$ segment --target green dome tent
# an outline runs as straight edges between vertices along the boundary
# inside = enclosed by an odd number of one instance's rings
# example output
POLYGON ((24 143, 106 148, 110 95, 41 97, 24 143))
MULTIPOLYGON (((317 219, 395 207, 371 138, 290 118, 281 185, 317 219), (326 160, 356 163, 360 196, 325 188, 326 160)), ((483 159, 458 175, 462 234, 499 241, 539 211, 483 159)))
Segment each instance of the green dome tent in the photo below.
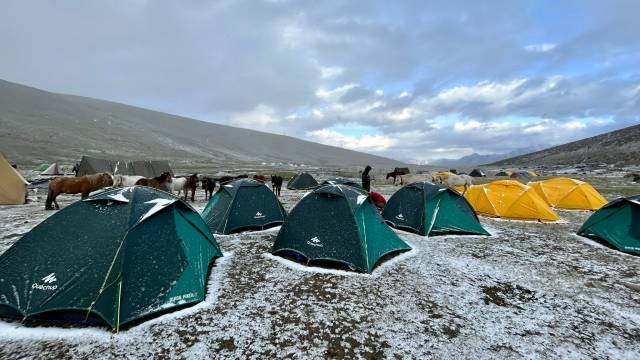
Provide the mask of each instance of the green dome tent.
POLYGON ((312 262, 326 262, 337 263, 360 272, 371 273, 377 263, 386 255, 396 252, 410 250, 410 246, 400 239, 384 222, 367 192, 353 187, 341 185, 324 185, 306 195, 293 209, 279 232, 272 249, 273 254, 287 257, 304 258, 308 264, 312 262))
POLYGON ((332 178, 324 181, 321 185, 346 185, 358 188, 363 190, 361 183, 348 179, 344 178, 336 177, 337 178, 332 178))
POLYGON ((591 215, 578 231, 578 235, 604 240, 619 250, 631 253, 640 254, 640 195, 631 197, 621 198, 612 201, 591 215))
POLYGON ((318 182, 310 174, 305 172, 306 173, 301 173, 294 176, 287 184, 287 189, 294 190, 304 190, 313 188, 318 186, 318 182))
POLYGON ((252 179, 239 179, 221 186, 208 202, 202 214, 212 233, 227 234, 250 230, 262 230, 281 225, 286 217, 286 212, 274 193, 263 183, 252 179))
POLYGON ((474 211, 465 198, 453 190, 427 182, 415 182, 405 186, 392 195, 384 209, 382 216, 389 224, 399 229, 423 235, 462 234, 469 234, 490 235, 480 224, 474 211))
POLYGON ((72 204, 40 223, 0 256, 0 316, 37 319, 103 322, 116 330, 122 325, 171 308, 199 302, 205 298, 208 270, 212 260, 223 255, 200 215, 185 202, 167 193, 146 187, 129 187, 106 191, 72 204))

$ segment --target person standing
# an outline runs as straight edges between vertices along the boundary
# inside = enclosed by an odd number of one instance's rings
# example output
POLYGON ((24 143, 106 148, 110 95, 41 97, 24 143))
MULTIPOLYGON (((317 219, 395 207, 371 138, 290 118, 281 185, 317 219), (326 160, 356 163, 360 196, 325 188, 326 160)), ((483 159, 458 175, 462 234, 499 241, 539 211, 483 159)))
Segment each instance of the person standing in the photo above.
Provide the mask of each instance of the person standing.
POLYGON ((371 170, 372 169, 371 166, 367 165, 364 170, 362 174, 362 186, 368 193, 370 190, 371 179, 369 173, 371 170))

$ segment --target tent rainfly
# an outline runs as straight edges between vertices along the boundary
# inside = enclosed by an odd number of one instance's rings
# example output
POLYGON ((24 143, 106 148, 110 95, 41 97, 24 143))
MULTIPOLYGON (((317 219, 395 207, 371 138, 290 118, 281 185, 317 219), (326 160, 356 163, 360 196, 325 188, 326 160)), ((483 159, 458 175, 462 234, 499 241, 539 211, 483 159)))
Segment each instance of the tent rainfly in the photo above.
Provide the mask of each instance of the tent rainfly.
POLYGON ((550 222, 559 220, 559 217, 535 191, 534 189, 515 180, 501 180, 482 185, 474 185, 470 187, 464 196, 478 214, 491 217, 495 217, 518 220, 539 221, 550 222))
POLYGON ((26 203, 27 191, 27 186, 29 183, 21 176, 19 172, 10 165, 0 152, 0 205, 17 205, 26 203))
POLYGON ((349 269, 370 274, 382 258, 393 253, 410 250, 410 246, 400 239, 385 223, 368 193, 359 188, 343 185, 324 185, 303 197, 291 212, 281 229, 273 245, 272 254, 302 260, 308 264, 337 264, 349 269))
POLYGON ((0 316, 6 317, 105 323, 117 331, 120 326, 169 309, 199 302, 204 299, 209 267, 214 259, 222 256, 219 246, 199 214, 185 202, 174 196, 152 188, 138 186, 106 191, 64 208, 35 227, 0 256, 0 316))
POLYGON ((417 182, 406 185, 395 193, 389 200, 383 211, 382 215, 386 222, 396 228, 423 235, 466 234, 490 235, 480 224, 476 215, 466 199, 455 191, 427 182, 417 182))
POLYGON ((578 231, 578 235, 596 239, 603 240, 622 251, 636 254, 640 254, 640 195, 630 197, 617 199, 609 203, 591 215, 578 231))
POLYGON ((607 204, 606 199, 595 189, 589 184, 585 182, 569 178, 560 177, 537 182, 529 182, 527 185, 531 186, 548 205, 561 209, 576 210, 596 210, 607 204))
POLYGON ((64 175, 64 173, 61 168, 57 163, 53 163, 45 170, 40 173, 40 175, 64 175))
POLYGON ((318 186, 318 182, 310 174, 305 172, 306 173, 301 173, 294 176, 287 184, 287 188, 291 190, 304 190, 313 188, 318 186))
POLYGON ((281 225, 286 217, 286 212, 274 193, 262 182, 246 178, 223 184, 208 202, 202 214, 212 233, 228 234, 251 230, 262 230, 281 225))
POLYGON ((83 156, 80 165, 77 176, 81 176, 104 172, 109 172, 113 174, 142 176, 148 178, 156 177, 165 172, 168 172, 173 175, 174 174, 167 161, 136 161, 110 160, 83 156))
POLYGON ((337 177, 335 178, 331 178, 323 182, 322 185, 345 185, 355 187, 359 189, 363 189, 361 184, 355 181, 349 179, 337 177))

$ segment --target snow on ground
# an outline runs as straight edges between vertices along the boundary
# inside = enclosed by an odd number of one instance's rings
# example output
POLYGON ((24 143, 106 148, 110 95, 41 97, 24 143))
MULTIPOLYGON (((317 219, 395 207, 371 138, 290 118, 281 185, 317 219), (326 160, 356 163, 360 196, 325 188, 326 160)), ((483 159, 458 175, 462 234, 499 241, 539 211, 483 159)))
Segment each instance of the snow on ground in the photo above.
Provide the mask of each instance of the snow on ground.
MULTIPOLYGON (((105 328, 65 327, 24 325, 6 320, 0 322, 0 358, 42 357, 87 358, 135 358, 152 357, 181 358, 328 358, 423 358, 428 357, 519 358, 640 358, 640 293, 624 284, 640 284, 640 257, 627 255, 573 235, 590 213, 560 211, 563 222, 551 224, 502 221, 482 218, 482 222, 494 236, 453 236, 425 237, 397 231, 414 249, 377 268, 372 275, 345 276, 344 272, 304 269, 298 264, 276 259, 268 254, 279 229, 216 237, 226 255, 213 268, 206 302, 176 313, 171 313, 114 334, 105 328)), ((0 254, 24 233, 53 213, 43 210, 43 198, 30 204, 14 207, 0 207, 0 254)), ((283 203, 289 211, 305 192, 295 192, 283 189, 283 203)), ((397 187, 383 186, 375 188, 388 197, 397 187)), ((197 211, 204 208, 203 194, 198 192, 197 211)), ((60 206, 65 206, 78 198, 64 196, 60 206)), ((619 192, 614 188, 604 195, 619 192)))

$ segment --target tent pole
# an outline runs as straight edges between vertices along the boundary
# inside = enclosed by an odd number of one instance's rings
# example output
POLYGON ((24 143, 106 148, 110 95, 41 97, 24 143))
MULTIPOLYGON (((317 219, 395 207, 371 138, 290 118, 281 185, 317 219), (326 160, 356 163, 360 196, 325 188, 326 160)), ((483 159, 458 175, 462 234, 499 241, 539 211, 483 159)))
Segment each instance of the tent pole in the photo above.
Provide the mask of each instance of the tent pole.
POLYGON ((121 279, 119 283, 118 294, 118 306, 117 315, 116 330, 116 334, 120 333, 119 332, 120 319, 121 301, 121 295, 122 281, 121 279))

